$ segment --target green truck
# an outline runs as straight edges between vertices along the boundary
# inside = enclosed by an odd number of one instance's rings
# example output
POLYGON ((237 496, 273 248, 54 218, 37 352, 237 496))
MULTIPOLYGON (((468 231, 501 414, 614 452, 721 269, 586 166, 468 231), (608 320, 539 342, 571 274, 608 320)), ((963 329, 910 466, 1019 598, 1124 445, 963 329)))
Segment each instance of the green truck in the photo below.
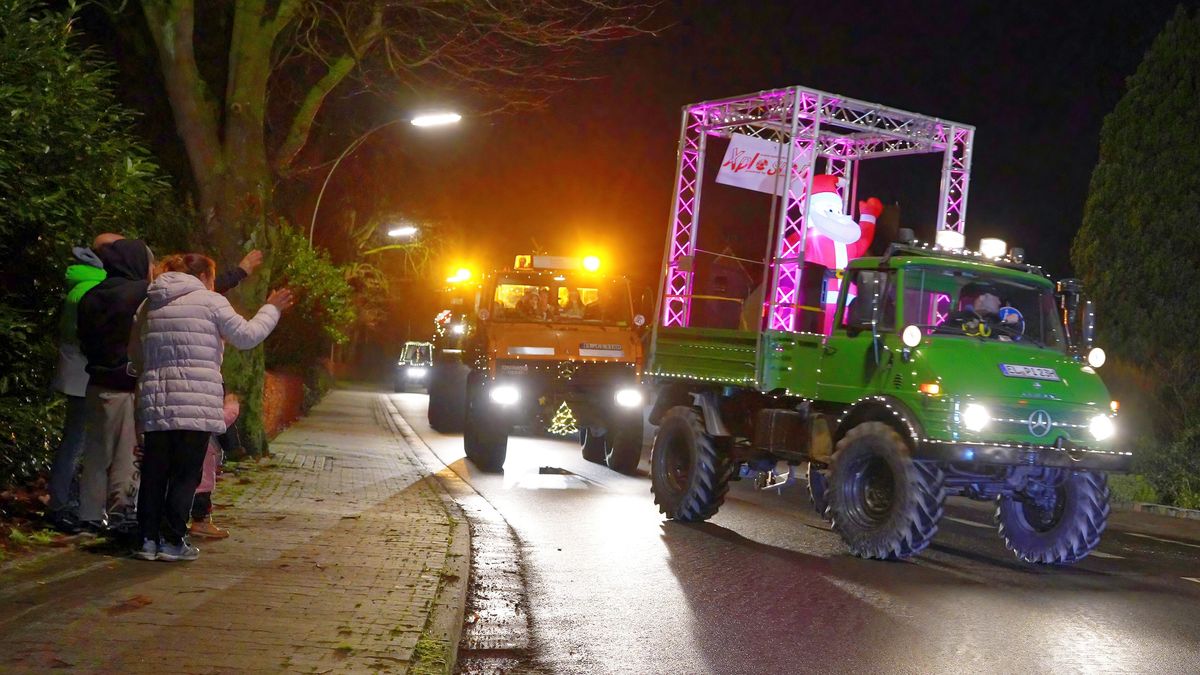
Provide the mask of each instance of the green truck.
POLYGON ((813 503, 856 556, 879 559, 905 558, 924 550, 936 533, 949 495, 994 502, 997 531, 1017 557, 1035 563, 1073 563, 1096 548, 1110 512, 1106 473, 1128 471, 1131 461, 1115 428, 1117 408, 1096 371, 1103 363, 1103 351, 1092 347, 1092 309, 1076 281, 1052 281, 1019 250, 974 252, 963 249, 961 231, 970 153, 969 127, 798 87, 685 107, 677 194, 647 367, 647 379, 655 394, 648 421, 658 426, 651 461, 653 499, 668 519, 701 522, 717 513, 731 480, 756 474, 775 484, 779 476, 806 473, 813 503), (923 151, 945 153, 938 245, 916 243, 903 229, 898 243, 829 271, 804 262, 804 246, 786 230, 804 233, 804 190, 818 159, 858 161, 873 158, 871 147, 853 145, 875 136, 910 141, 923 151), (727 298, 705 288, 699 198, 685 186, 705 184, 703 151, 735 129, 774 131, 782 166, 791 166, 796 186, 772 197, 768 252, 762 267, 761 294, 727 298), (703 303, 742 301, 758 326, 704 325, 703 303), (803 145, 806 114, 821 124, 813 142, 850 125, 843 144, 803 145), (888 115, 892 118, 873 132, 861 127, 888 115), (822 285, 804 284, 805 273, 826 279, 822 285), (692 133, 704 134, 703 142, 690 142, 692 133))

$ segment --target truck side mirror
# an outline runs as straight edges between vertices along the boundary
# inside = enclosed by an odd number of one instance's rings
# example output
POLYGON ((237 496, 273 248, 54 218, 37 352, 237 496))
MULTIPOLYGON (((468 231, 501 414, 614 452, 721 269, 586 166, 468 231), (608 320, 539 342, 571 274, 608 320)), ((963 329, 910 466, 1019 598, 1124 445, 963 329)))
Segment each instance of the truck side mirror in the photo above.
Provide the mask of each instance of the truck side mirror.
POLYGON ((636 313, 648 317, 654 313, 656 301, 656 291, 649 287, 645 287, 640 295, 638 306, 636 308, 636 313))

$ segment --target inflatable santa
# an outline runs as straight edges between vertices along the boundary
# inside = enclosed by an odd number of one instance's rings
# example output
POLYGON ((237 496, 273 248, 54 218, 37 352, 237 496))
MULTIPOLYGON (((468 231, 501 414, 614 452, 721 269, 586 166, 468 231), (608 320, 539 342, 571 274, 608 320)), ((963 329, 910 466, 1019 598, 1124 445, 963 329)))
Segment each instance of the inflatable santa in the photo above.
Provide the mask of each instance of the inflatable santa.
POLYGON ((859 203, 860 216, 858 223, 849 215, 843 214, 843 200, 838 190, 847 186, 846 178, 823 174, 814 176, 805 223, 806 224, 804 261, 827 268, 821 302, 825 312, 824 334, 830 334, 840 286, 836 271, 845 268, 849 261, 866 254, 874 237, 876 221, 883 208, 880 200, 873 197, 859 203))

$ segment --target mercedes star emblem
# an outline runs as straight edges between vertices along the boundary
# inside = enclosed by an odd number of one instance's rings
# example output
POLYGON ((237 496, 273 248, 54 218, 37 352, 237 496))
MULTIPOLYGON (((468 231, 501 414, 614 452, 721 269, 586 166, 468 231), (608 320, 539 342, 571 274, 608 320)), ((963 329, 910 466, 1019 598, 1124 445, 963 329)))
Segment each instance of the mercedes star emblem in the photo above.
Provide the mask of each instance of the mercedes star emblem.
POLYGON ((1038 438, 1043 437, 1049 433, 1052 427, 1052 421, 1050 416, 1045 410, 1036 410, 1028 417, 1028 428, 1031 434, 1038 438))

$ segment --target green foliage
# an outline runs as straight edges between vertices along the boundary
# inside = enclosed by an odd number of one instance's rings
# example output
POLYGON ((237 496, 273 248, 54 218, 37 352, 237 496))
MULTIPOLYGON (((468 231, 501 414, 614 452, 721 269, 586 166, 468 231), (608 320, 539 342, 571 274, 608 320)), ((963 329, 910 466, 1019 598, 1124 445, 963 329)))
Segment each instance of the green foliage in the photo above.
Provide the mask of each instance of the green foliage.
POLYGON ((5 104, 0 119, 0 257, 3 294, 0 298, 0 485, 25 479, 44 466, 61 425, 61 405, 48 397, 48 382, 55 364, 56 316, 64 296, 63 271, 71 259, 71 246, 86 244, 95 233, 125 230, 167 200, 166 187, 148 153, 130 133, 131 115, 115 102, 110 68, 74 46, 69 14, 47 11, 31 0, 0 0, 0 100, 5 104))
POLYGON ((286 286, 296 294, 296 304, 284 317, 266 344, 266 364, 268 368, 286 367, 305 371, 327 352, 331 344, 340 344, 348 339, 347 331, 356 321, 353 289, 346 277, 344 270, 333 264, 325 252, 312 248, 303 234, 287 224, 281 224, 273 235, 271 288, 286 286))
POLYGON ((1159 503, 1159 495, 1147 478, 1139 474, 1133 474, 1123 475, 1115 474, 1108 477, 1108 485, 1111 491, 1112 501, 1118 503, 1159 503))
POLYGON ((308 369, 303 387, 304 397, 302 410, 306 413, 310 410, 335 386, 334 376, 322 364, 316 364, 308 369))
POLYGON ((1200 508, 1200 451, 1200 427, 1194 427, 1186 430, 1170 443, 1145 442, 1135 449, 1135 469, 1144 476, 1160 498, 1161 502, 1185 508, 1200 508))
POLYGON ((1200 199, 1200 144, 1196 143, 1196 130, 1200 128, 1200 17, 1181 8, 1155 41, 1135 74, 1128 80, 1128 91, 1102 125, 1099 161, 1093 173, 1082 226, 1073 244, 1072 261, 1097 303, 1098 323, 1104 346, 1132 363, 1141 363, 1160 386, 1161 428, 1172 435, 1189 425, 1189 417, 1200 401, 1200 379, 1191 374, 1200 355, 1200 312, 1200 268, 1186 263, 1200 258, 1200 199))
POLYGON ((1200 146, 1195 139, 1200 126, 1200 14, 1180 8, 1156 39, 1135 74, 1128 81, 1128 91, 1105 120, 1101 133, 1099 161, 1093 173, 1082 226, 1072 246, 1072 262, 1096 302, 1100 343, 1118 359, 1136 365, 1146 383, 1152 419, 1145 421, 1155 436, 1144 455, 1162 466, 1148 466, 1143 457, 1143 472, 1164 499, 1179 501, 1192 489, 1200 489, 1194 476, 1166 474, 1200 463, 1200 448, 1182 442, 1200 422, 1194 411, 1200 410, 1200 379, 1193 374, 1200 353, 1200 269, 1191 262, 1200 259, 1200 146))

